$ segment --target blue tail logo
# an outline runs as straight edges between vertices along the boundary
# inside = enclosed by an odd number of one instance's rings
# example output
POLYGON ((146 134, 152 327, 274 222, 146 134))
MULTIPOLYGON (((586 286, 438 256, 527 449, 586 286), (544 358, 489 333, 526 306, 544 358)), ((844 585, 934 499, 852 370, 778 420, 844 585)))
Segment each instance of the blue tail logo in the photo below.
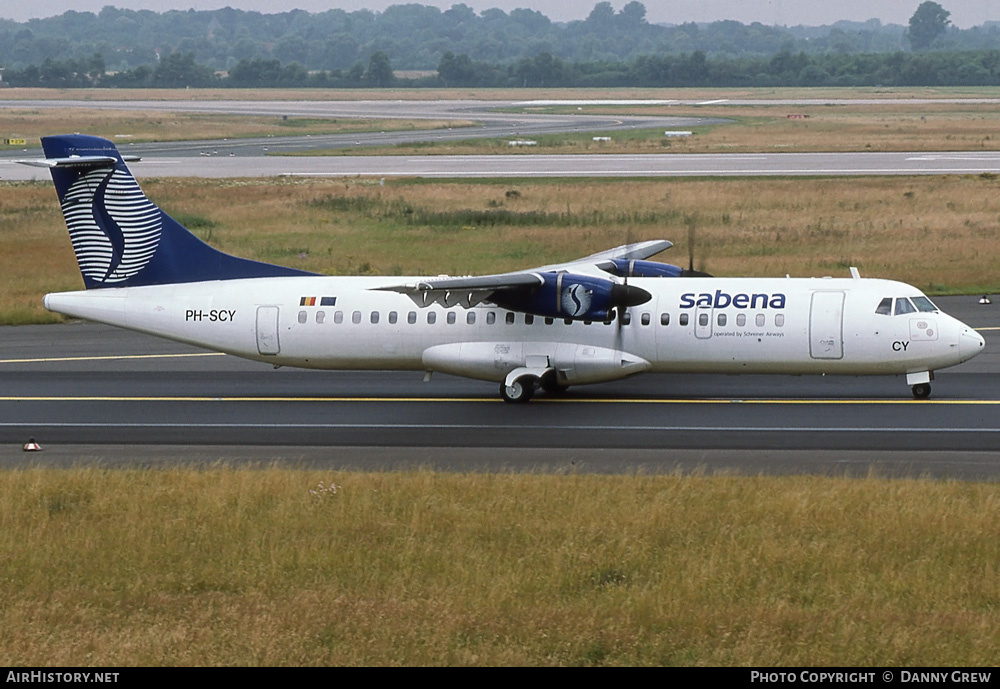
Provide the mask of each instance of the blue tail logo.
POLYGON ((126 287, 249 278, 315 275, 309 272, 230 256, 207 245, 159 208, 145 196, 113 143, 101 138, 82 135, 63 135, 42 138, 45 161, 27 161, 50 169, 86 288, 126 287))
POLYGON ((83 174, 71 184, 62 200, 61 205, 80 268, 85 278, 110 286, 124 282, 146 267, 156 252, 162 232, 162 223, 159 209, 143 194, 135 180, 128 174, 116 169, 94 169, 83 174))

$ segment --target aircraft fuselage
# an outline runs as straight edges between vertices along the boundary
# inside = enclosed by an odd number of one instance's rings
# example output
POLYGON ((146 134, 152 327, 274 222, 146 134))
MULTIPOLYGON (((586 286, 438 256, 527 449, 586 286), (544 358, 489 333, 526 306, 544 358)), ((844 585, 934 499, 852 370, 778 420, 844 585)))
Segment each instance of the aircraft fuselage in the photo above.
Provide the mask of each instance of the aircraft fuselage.
POLYGON ((470 308, 419 305, 408 295, 374 289, 406 278, 330 277, 280 277, 82 291, 47 295, 45 305, 51 310, 273 364, 321 369, 433 370, 500 382, 516 367, 554 367, 561 385, 612 380, 643 371, 683 372, 819 374, 911 374, 959 364, 982 350, 982 338, 961 322, 937 310, 876 313, 883 300, 923 298, 919 290, 903 283, 878 279, 722 278, 636 278, 631 281, 654 296, 649 302, 627 310, 625 318, 602 322, 545 318, 483 304, 470 308))

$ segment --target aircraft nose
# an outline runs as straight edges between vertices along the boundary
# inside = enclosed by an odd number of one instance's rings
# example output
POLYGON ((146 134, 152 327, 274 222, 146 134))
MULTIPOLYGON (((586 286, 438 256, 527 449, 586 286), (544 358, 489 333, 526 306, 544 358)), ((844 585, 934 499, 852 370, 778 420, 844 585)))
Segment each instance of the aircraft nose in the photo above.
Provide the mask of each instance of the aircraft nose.
POLYGON ((974 357, 984 350, 985 340, 981 335, 970 328, 967 327, 962 330, 959 340, 959 348, 962 361, 966 361, 974 357))

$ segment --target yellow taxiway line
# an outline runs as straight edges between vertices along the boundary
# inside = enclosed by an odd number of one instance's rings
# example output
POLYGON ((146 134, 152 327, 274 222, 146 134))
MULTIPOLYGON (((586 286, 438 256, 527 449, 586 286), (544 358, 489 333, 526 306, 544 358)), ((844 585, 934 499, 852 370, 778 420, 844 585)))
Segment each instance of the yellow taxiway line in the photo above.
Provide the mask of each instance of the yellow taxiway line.
MULTIPOLYGON (((274 397, 270 396, 250 397, 167 396, 0 396, 0 402, 219 402, 314 403, 501 403, 501 398, 479 397, 466 398, 450 397, 274 397)), ((719 398, 695 399, 622 398, 618 399, 596 398, 543 398, 535 398, 533 403, 612 404, 693 404, 810 405, 974 405, 993 406, 1000 405, 1000 400, 926 400, 904 399, 777 399, 773 398, 759 399, 719 398)))

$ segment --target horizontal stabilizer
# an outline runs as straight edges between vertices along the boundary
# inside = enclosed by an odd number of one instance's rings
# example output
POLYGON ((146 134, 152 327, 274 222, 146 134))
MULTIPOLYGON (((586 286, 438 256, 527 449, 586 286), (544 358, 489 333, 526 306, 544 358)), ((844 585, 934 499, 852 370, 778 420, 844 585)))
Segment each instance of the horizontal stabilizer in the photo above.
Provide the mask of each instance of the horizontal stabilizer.
POLYGON ((113 167, 118 161, 116 158, 108 156, 70 156, 72 157, 39 159, 31 160, 19 160, 15 162, 30 166, 47 168, 66 167, 89 168, 100 168, 113 167))

